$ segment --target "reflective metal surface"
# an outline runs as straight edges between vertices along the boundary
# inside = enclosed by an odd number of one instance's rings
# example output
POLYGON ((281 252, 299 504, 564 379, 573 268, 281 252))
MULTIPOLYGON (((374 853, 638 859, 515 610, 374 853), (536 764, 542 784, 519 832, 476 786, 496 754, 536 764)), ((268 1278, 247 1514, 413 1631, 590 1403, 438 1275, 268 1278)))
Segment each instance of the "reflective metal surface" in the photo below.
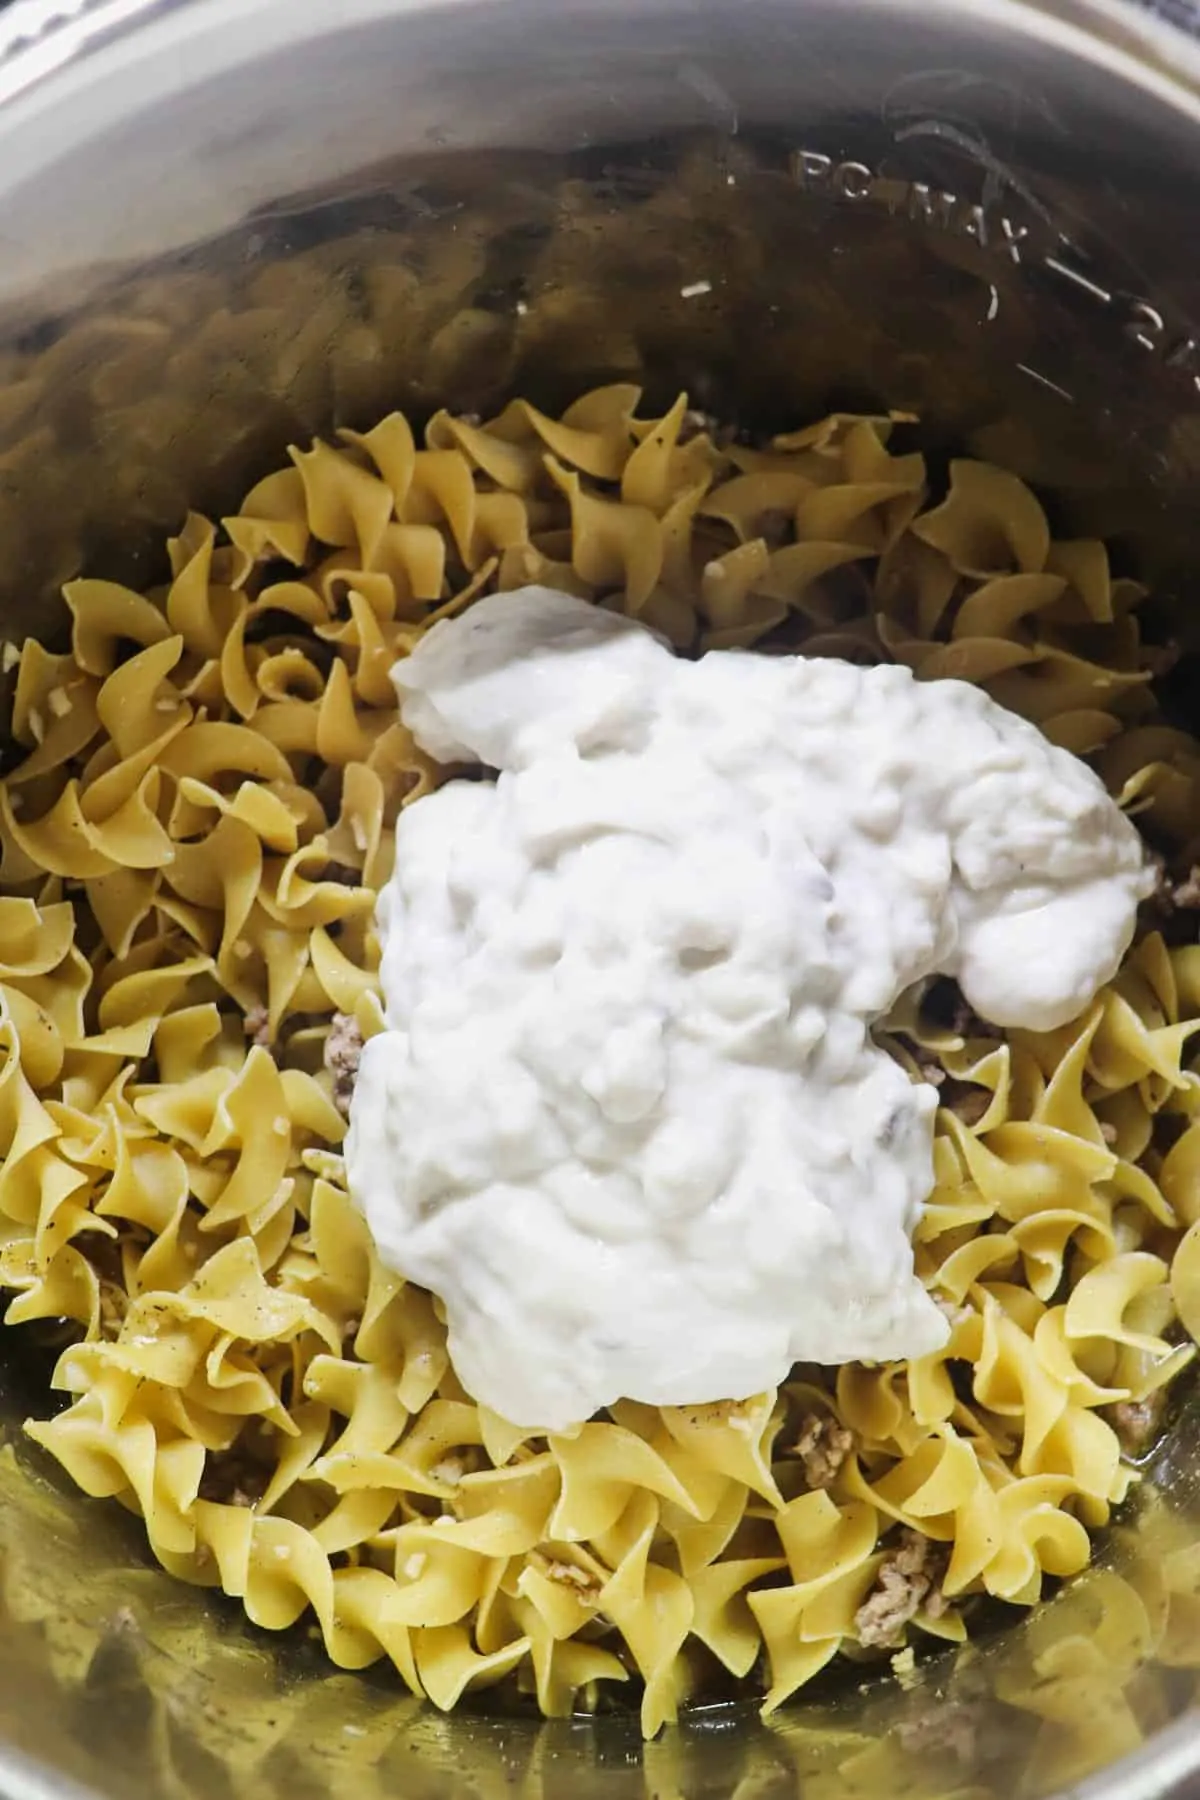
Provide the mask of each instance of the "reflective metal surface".
MULTIPOLYGON (((66 0, 50 32, 41 5, 22 0, 0 16, 0 629, 54 632, 56 586, 79 569, 153 580, 157 544, 190 503, 220 511, 292 441, 402 405, 488 409, 517 388, 550 405, 598 379, 631 377, 748 424, 792 423, 832 401, 919 410, 932 455, 963 446, 1011 465, 1053 496, 1057 527, 1115 534, 1127 565, 1152 577, 1189 655, 1200 654, 1191 598, 1200 446, 1200 60, 1186 39, 1116 4, 957 5, 935 0, 266 0, 66 0)), ((477 1713, 447 1721, 401 1696, 384 1672, 346 1677, 319 1666, 303 1634, 273 1640, 148 1568, 134 1520, 66 1493, 20 1439, 19 1420, 44 1398, 45 1369, 16 1332, 4 1340, 0 1409, 0 1794, 179 1797, 522 1795, 523 1800, 639 1800, 649 1795, 777 1800, 1067 1793, 1138 1800, 1199 1793, 1200 1560, 1195 1562, 1200 1426, 1187 1407, 1101 1568, 1027 1622, 999 1618, 978 1658, 931 1664, 909 1690, 890 1671, 836 1682, 763 1727, 752 1710, 707 1714, 644 1749, 631 1719, 552 1723, 477 1713)))

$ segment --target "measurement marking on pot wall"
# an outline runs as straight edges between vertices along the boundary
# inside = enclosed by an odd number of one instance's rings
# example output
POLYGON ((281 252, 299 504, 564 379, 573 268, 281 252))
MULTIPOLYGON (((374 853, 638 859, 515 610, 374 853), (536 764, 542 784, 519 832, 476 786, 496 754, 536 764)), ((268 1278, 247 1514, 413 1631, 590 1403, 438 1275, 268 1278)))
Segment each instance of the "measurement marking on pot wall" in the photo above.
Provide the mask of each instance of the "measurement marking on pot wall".
POLYGON ((984 249, 996 244, 1018 265, 1022 260, 1022 246, 1031 229, 992 207, 962 199, 949 191, 932 188, 926 183, 882 176, 865 164, 857 161, 836 162, 824 153, 800 149, 792 154, 792 174, 798 185, 810 192, 825 192, 843 200, 882 202, 892 214, 905 213, 912 222, 928 224, 975 241, 984 249))
MULTIPOLYGON (((923 182, 881 173, 863 162, 805 148, 791 152, 791 175, 796 184, 807 193, 856 206, 866 203, 922 227, 974 242, 982 252, 1004 257, 1014 265, 1048 274, 1112 314, 1126 339, 1148 354, 1163 368, 1186 375, 1194 393, 1200 394, 1200 332, 1170 326, 1163 312, 1154 304, 1124 289, 1106 287, 1068 258, 1079 253, 1061 233, 1046 244, 1047 224, 1042 217, 1029 224, 1015 219, 991 202, 973 201, 923 182)), ((1033 379, 1071 399, 1070 395, 1036 370, 1024 368, 1033 379)), ((992 297, 986 318, 993 321, 1000 307, 996 285, 990 284, 992 297)))
POLYGON ((1073 404, 1073 395, 1067 390, 1036 369, 1022 362, 1018 362, 1016 366, 1022 373, 1068 402, 1073 404))
POLYGON ((1047 253, 1043 259, 1044 266, 1052 272, 1071 282, 1104 305, 1111 304, 1113 297, 1110 292, 1089 279, 1085 274, 1047 253))

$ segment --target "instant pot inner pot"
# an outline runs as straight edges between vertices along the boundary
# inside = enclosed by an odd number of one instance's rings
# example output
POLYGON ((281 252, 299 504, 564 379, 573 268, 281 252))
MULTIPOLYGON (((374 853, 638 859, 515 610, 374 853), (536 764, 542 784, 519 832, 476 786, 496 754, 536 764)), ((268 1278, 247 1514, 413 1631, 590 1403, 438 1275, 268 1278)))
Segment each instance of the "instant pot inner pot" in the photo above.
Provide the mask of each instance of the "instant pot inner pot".
MULTIPOLYGON (((55 636, 58 585, 80 570, 146 584, 189 505, 221 514, 294 443, 404 407, 417 422, 441 405, 489 414, 517 391, 550 409, 604 380, 641 381, 651 408, 687 389, 693 405, 753 431, 792 426, 833 406, 912 409, 934 468, 955 449, 998 461, 1038 486, 1058 532, 1102 533, 1143 580, 1183 653, 1173 678, 1180 707, 1198 705, 1194 514, 1200 454, 1200 137, 1190 96, 1143 50, 1087 14, 1067 23, 1021 7, 717 4, 571 7, 355 4, 333 25, 305 0, 229 8, 199 0, 107 29, 103 4, 80 56, 0 59, 0 599, 3 635, 55 636)), ((0 1483, 0 1791, 42 1793, 60 1776, 111 1796, 539 1795, 605 1800, 646 1795, 836 1796, 1051 1793, 1133 1755, 1097 1794, 1183 1794, 1199 1766, 1186 1719, 1200 1664, 1200 1611, 1161 1571, 1191 1541, 1200 1464, 1196 1417, 1186 1404, 1096 1569, 1027 1621, 1001 1617, 976 1658, 935 1662, 907 1689, 890 1676, 820 1686, 765 1727, 750 1707, 713 1709, 643 1747, 634 1716, 547 1723, 487 1710, 444 1718, 404 1696, 386 1672, 333 1674, 299 1630, 278 1640, 150 1568, 138 1529, 115 1508, 70 1495, 21 1439, 20 1420, 43 1400, 49 1364, 21 1328, 4 1338, 0 1483), (937 1726, 950 1695, 996 1714, 967 1746, 937 1726)))

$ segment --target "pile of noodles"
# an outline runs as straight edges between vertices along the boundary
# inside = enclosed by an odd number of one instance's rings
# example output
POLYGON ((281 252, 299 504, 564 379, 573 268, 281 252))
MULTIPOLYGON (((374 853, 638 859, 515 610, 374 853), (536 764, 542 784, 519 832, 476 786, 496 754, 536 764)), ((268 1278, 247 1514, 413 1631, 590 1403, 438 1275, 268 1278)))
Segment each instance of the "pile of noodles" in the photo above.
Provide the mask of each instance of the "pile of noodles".
POLYGON ((70 649, 8 646, 13 736, 23 755, 0 784, 0 1283, 12 1293, 8 1322, 73 1321, 54 1381, 70 1404, 28 1429, 84 1490, 134 1509, 169 1573, 238 1598, 255 1624, 281 1630, 307 1614, 345 1670, 388 1657, 409 1689, 448 1709, 468 1690, 513 1679, 549 1716, 600 1703, 610 1684, 637 1682, 648 1735, 693 1695, 758 1684, 773 1710, 832 1661, 965 1638, 984 1598, 1026 1606, 1089 1563, 1093 1537, 1138 1478, 1125 1449, 1156 1426, 1161 1395, 1194 1355, 1200 1301, 1200 1086, 1186 1059, 1200 1009, 1200 946, 1169 947, 1150 917, 1118 976, 1070 1028, 996 1034, 938 992, 904 1000, 882 1036, 915 1076, 939 1083, 935 1189, 916 1237, 917 1270, 953 1322, 946 1350, 911 1364, 796 1369, 782 1389, 735 1404, 659 1409, 626 1402, 570 1434, 532 1437, 471 1402, 450 1369, 438 1303, 381 1266, 345 1189, 340 1111, 323 1056, 331 1022, 380 1028, 373 901, 389 872, 395 817, 442 778, 399 722, 388 670, 430 624, 486 593, 541 582, 638 616, 684 652, 740 645, 908 663, 921 676, 971 679, 1094 766, 1158 849, 1185 858, 1200 829, 1200 745, 1160 719, 1132 581, 1113 579, 1102 543, 1053 540, 1039 500, 1010 474, 977 461, 952 464, 947 497, 932 505, 923 457, 890 450, 902 420, 836 416, 755 449, 727 442, 680 400, 663 419, 638 418, 638 389, 620 384, 586 394, 556 420, 518 399, 487 424, 438 413, 419 449, 403 416, 294 455, 220 526, 192 514, 170 547, 171 583, 144 596, 99 579, 69 584, 70 649))

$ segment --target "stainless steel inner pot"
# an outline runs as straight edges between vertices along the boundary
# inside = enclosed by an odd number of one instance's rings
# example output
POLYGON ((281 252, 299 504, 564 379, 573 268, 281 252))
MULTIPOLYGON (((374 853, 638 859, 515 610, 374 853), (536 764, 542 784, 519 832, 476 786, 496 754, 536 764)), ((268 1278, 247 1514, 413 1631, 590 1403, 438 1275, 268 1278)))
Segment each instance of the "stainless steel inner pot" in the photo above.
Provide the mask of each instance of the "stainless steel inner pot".
MULTIPOLYGON (((0 15, 0 628, 54 634, 58 584, 81 568, 123 579, 155 579, 159 544, 190 504, 222 510, 293 441, 403 405, 421 416, 442 403, 485 411, 516 390, 551 405, 596 380, 631 377, 747 425, 793 424, 833 403, 914 408, 934 456, 956 446, 1007 463, 1051 497, 1059 529, 1104 532, 1176 615, 1182 697, 1200 696, 1196 510, 1200 457, 1200 56, 1184 34, 1111 0, 407 0, 19 0, 0 15)), ((708 1712, 643 1748, 633 1718, 549 1723, 477 1709, 446 1720, 405 1697, 385 1673, 338 1675, 319 1663, 303 1631, 275 1640, 150 1568, 134 1520, 68 1492, 19 1434, 47 1371, 17 1330, 0 1344, 0 1793, 214 1800, 521 1795, 522 1800, 752 1800, 1014 1795, 1161 1797, 1200 1793, 1200 1604, 1182 1575, 1200 1511, 1200 1410, 1185 1404, 1138 1504, 1109 1536, 1100 1567, 1031 1618, 996 1631, 972 1664, 934 1663, 911 1691, 891 1679, 837 1680, 764 1728, 752 1707, 708 1712), (938 1742, 948 1694, 997 1708, 974 1750, 938 1742), (902 1785, 879 1751, 903 1743, 902 1785)))

